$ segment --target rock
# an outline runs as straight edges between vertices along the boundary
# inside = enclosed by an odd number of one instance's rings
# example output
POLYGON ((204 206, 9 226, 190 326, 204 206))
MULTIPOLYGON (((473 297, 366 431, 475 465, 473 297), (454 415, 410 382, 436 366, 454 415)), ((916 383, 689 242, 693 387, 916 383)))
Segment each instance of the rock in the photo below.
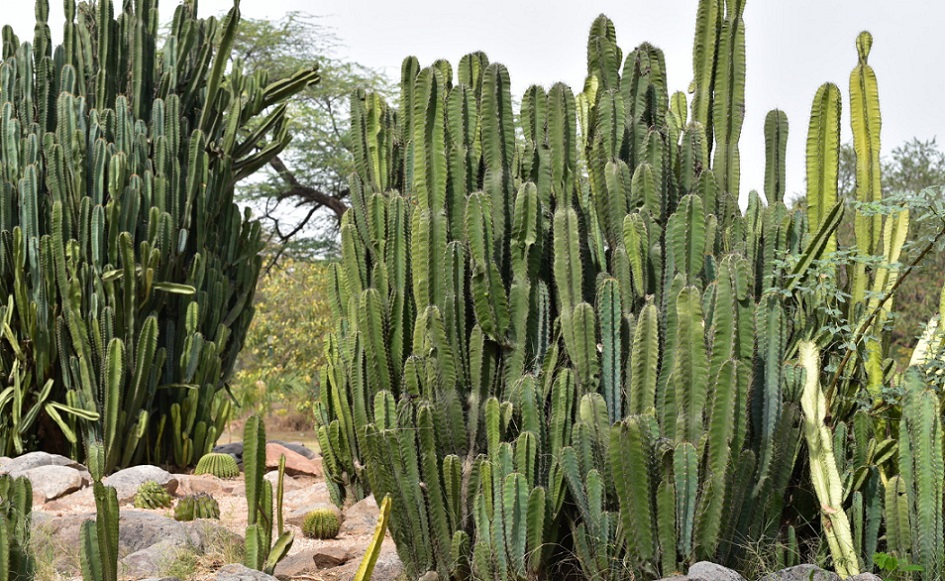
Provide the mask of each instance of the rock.
POLYGON ((178 497, 194 494, 204 493, 213 495, 224 494, 231 494, 240 480, 234 479, 223 480, 211 475, 186 475, 182 474, 173 476, 178 480, 178 486, 175 493, 178 497))
POLYGON ((331 568, 343 565, 353 558, 352 551, 347 547, 336 544, 331 544, 315 549, 312 559, 319 568, 331 568))
POLYGON ((745 581, 743 577, 735 571, 714 563, 701 561, 694 564, 690 567, 686 578, 692 581, 745 581))
POLYGON ((16 475, 28 478, 32 485, 34 502, 41 503, 56 499, 78 490, 90 484, 91 478, 88 472, 79 470, 65 465, 51 464, 38 466, 24 471, 18 471, 16 475))
POLYGON ((847 578, 846 581, 883 581, 881 577, 872 573, 862 573, 857 575, 853 576, 847 578))
POLYGON ((285 517, 285 521, 290 524, 301 527, 303 521, 306 515, 313 510, 326 509, 332 510, 338 515, 339 519, 343 518, 341 511, 333 504, 324 502, 320 503, 309 504, 295 509, 287 513, 285 517))
POLYGON ((741 575, 734 571, 720 565, 705 561, 701 561, 692 565, 686 575, 678 575, 664 578, 658 581, 746 581, 741 575))
MULTIPOLYGON (((287 491, 298 490, 307 487, 306 483, 301 482, 297 479, 287 474, 283 477, 283 483, 284 491, 289 492, 287 491)), ((264 475, 264 479, 270 482, 275 489, 278 483, 278 470, 268 472, 264 475)))
POLYGON ((298 507, 315 504, 324 503, 331 503, 331 499, 328 490, 327 485, 323 480, 296 490, 286 491, 284 495, 284 505, 290 507, 298 507))
POLYGON ((0 474, 7 474, 13 476, 19 476, 23 473, 29 470, 44 466, 60 466, 69 467, 75 469, 86 470, 82 465, 69 458, 59 455, 38 451, 24 454, 16 458, 10 459, 0 465, 0 474))
POLYGON ((61 516, 54 516, 44 512, 34 510, 32 514, 32 534, 34 538, 42 538, 55 547, 80 547, 80 530, 83 522, 87 520, 95 520, 95 512, 69 514, 61 516))
POLYGON ((121 512, 119 522, 119 549, 124 553, 133 553, 160 543, 169 543, 165 546, 181 547, 199 544, 199 539, 194 537, 186 526, 172 518, 148 511, 138 510, 126 510, 121 512))
MULTIPOLYGON (((269 443, 280 445, 310 460, 319 459, 319 455, 314 451, 302 444, 297 442, 287 442, 279 440, 269 440, 269 443)), ((242 442, 235 442, 227 444, 223 444, 215 446, 212 451, 220 453, 226 453, 231 455, 236 459, 238 463, 242 463, 243 447, 242 442)))
POLYGON ((840 577, 834 573, 822 569, 814 565, 805 564, 792 567, 775 572, 762 577, 759 581, 839 581, 840 577))
POLYGON ((313 558, 315 553, 315 549, 306 549, 298 553, 286 557, 277 564, 274 574, 280 581, 286 581, 295 577, 312 573, 318 570, 313 558))
POLYGON ((379 515, 379 508, 373 496, 369 496, 344 510, 344 519, 341 526, 340 533, 345 535, 358 536, 368 535, 372 534, 376 525, 379 515))
POLYGON ((182 547, 167 539, 134 552, 120 560, 119 565, 123 576, 130 576, 137 577, 146 576, 151 577, 160 576, 161 571, 167 570, 173 563, 182 547))
POLYGON ((298 475, 319 476, 322 472, 320 464, 310 459, 279 444, 271 443, 267 443, 266 448, 266 467, 270 469, 277 469, 279 465, 280 456, 285 455, 285 474, 292 476, 298 475))
POLYGON ((276 581, 276 577, 254 570, 250 569, 240 564, 230 564, 219 569, 213 577, 214 581, 276 581))
POLYGON ((219 547, 223 545, 243 545, 243 538, 239 535, 229 530, 218 521, 209 519, 201 519, 193 521, 181 523, 188 536, 190 542, 194 548, 204 553, 212 547, 219 547))
MULTIPOLYGON (((397 555, 393 542, 388 539, 384 542, 372 576, 370 581, 394 581, 400 578, 404 570, 402 563, 397 555)), ((331 570, 332 575, 330 578, 341 580, 348 580, 352 579, 360 564, 360 557, 353 559, 342 566, 331 570)))
POLYGON ((168 472, 156 466, 146 465, 141 465, 121 470, 107 477, 103 481, 107 486, 112 486, 116 489, 119 503, 126 502, 132 500, 139 486, 148 480, 153 480, 160 484, 172 494, 177 490, 178 480, 168 472))
POLYGON ((438 581, 439 577, 438 573, 434 571, 428 571, 417 580, 420 581, 438 581))

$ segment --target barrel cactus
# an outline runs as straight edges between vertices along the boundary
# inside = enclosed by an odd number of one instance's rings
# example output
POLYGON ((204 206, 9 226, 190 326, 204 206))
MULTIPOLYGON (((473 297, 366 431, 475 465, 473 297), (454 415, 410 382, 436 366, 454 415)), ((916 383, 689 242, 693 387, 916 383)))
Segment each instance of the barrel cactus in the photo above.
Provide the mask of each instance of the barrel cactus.
POLYGON ((134 497, 133 503, 136 508, 147 509, 152 509, 169 508, 172 504, 172 498, 165 488, 160 484, 153 480, 149 480, 140 485, 134 497))
POLYGON ((196 466, 194 474, 199 475, 209 474, 223 479, 239 477, 240 470, 234 457, 229 454, 223 453, 215 453, 211 452, 201 457, 196 466))
POLYGON ((302 525, 303 534, 308 538, 319 539, 332 539, 336 537, 340 529, 341 521, 336 509, 330 508, 314 509, 307 513, 304 517, 302 525))
POLYGON ((191 521, 197 519, 219 519, 220 515, 220 510, 218 502, 211 495, 204 493, 186 496, 180 499, 174 509, 174 518, 179 521, 191 521))

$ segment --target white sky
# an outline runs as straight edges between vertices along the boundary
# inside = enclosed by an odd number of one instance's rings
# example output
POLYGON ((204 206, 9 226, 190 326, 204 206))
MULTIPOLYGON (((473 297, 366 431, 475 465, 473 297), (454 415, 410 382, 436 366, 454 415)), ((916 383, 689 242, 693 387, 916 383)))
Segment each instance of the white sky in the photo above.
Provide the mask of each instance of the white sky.
MULTIPOLYGON (((945 33, 945 1, 930 0, 748 0, 746 10, 747 61, 746 118, 740 144, 742 160, 742 195, 763 187, 764 165, 763 121, 768 110, 781 107, 790 120, 788 193, 804 191, 804 146, 811 101, 818 86, 827 80, 837 83, 844 96, 843 140, 850 140, 848 91, 849 75, 856 62, 855 37, 863 29, 873 32, 874 43, 870 61, 878 76, 884 124, 882 138, 884 152, 914 136, 925 139, 937 136, 945 147, 945 33)), ((580 90, 586 70, 586 39, 589 26, 597 15, 605 12, 614 22, 624 55, 645 39, 665 51, 670 91, 685 90, 691 78, 691 49, 697 0, 633 0, 586 2, 559 0, 482 0, 472 5, 451 0, 241 0, 242 12, 250 18, 280 18, 288 11, 297 10, 324 17, 321 23, 333 27, 344 45, 338 55, 398 77, 402 57, 415 54, 425 66, 437 58, 448 58, 455 65, 464 53, 483 49, 491 59, 507 65, 518 98, 530 84, 550 85, 561 80, 580 90)), ((32 1, 1 0, 0 22, 12 24, 21 38, 30 37, 34 21, 32 1)), ((62 2, 52 0, 50 21, 56 43, 61 40, 62 2)), ((223 13, 233 0, 199 0, 203 15, 223 13)), ((162 17, 170 18, 177 1, 162 0, 162 17)))

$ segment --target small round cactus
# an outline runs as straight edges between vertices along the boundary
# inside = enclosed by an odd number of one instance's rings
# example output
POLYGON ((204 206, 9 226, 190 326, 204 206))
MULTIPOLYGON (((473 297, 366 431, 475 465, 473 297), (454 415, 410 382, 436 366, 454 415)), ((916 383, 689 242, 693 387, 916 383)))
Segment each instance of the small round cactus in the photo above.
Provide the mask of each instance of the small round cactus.
POLYGON ((179 521, 191 521, 195 519, 219 519, 220 511, 218 502, 211 496, 205 493, 198 493, 200 494, 185 496, 179 500, 174 510, 174 518, 179 521))
POLYGON ((169 508, 172 503, 171 495, 165 490, 163 486, 153 480, 149 480, 140 485, 134 497, 133 503, 136 508, 148 509, 169 508))
POLYGON ((234 457, 229 454, 223 453, 215 453, 211 452, 201 457, 196 467, 195 472, 196 475, 210 474, 219 478, 233 478, 239 476, 240 472, 238 466, 234 457))
POLYGON ((320 539, 332 539, 336 537, 339 531, 341 522, 339 517, 335 510, 328 508, 323 509, 317 509, 309 512, 305 515, 302 526, 302 530, 304 535, 309 538, 320 539))

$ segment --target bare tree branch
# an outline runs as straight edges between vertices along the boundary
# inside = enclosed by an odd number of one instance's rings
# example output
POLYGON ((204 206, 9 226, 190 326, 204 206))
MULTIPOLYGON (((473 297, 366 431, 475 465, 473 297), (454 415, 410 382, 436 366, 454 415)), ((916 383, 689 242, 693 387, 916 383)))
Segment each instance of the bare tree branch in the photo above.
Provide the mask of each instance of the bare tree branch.
POLYGON ((347 188, 337 193, 339 198, 314 188, 302 184, 277 155, 270 162, 270 166, 274 169, 287 185, 288 189, 281 192, 277 197, 281 200, 294 197, 320 207, 325 207, 333 211, 339 220, 348 207, 341 198, 348 197, 349 192, 347 188))

